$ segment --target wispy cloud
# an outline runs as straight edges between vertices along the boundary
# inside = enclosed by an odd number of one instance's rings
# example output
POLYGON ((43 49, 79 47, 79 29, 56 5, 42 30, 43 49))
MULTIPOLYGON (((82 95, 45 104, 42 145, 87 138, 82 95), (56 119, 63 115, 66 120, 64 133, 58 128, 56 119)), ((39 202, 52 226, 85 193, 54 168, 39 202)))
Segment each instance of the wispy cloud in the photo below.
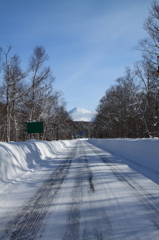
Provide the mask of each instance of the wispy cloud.
POLYGON ((125 0, 120 1, 118 0, 103 0, 99 1, 85 0, 78 1, 70 0, 61 1, 51 0, 41 1, 43 0, 29 0, 25 1, 17 0, 16 1, 8 0, 1 4, 0 15, 1 41, 1 46, 3 47, 10 43, 14 45, 14 50, 21 56, 22 60, 29 56, 33 48, 37 45, 43 45, 46 49, 50 57, 49 63, 52 68, 56 78, 55 86, 64 92, 67 102, 71 104, 73 93, 77 89, 82 89, 83 85, 85 86, 85 91, 83 91, 83 100, 89 98, 88 102, 92 105, 91 96, 92 92, 96 99, 101 98, 100 93, 105 91, 108 86, 112 84, 114 80, 122 74, 122 70, 129 64, 138 59, 139 53, 132 53, 132 49, 145 34, 142 26, 144 20, 148 13, 147 7, 150 6, 151 0, 135 0, 131 1, 125 0), (90 85, 92 87, 90 92, 90 85))

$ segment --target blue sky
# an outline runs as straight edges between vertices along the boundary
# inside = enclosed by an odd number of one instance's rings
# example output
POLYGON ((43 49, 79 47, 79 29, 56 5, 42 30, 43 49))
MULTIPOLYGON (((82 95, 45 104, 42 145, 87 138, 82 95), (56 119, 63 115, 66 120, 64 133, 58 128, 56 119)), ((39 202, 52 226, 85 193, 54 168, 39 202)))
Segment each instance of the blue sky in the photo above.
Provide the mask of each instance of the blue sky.
POLYGON ((49 56, 48 65, 52 68, 55 79, 54 88, 63 92, 63 95, 67 103, 67 109, 68 111, 76 107, 81 107, 93 111, 96 109, 100 99, 104 96, 105 92, 110 86, 114 84, 116 79, 123 75, 126 66, 130 66, 136 61, 141 60, 141 53, 132 49, 137 45, 139 40, 147 36, 143 28, 143 23, 148 15, 148 9, 152 1, 150 0, 0 0, 0 45, 5 51, 10 43, 13 47, 12 54, 17 53, 21 58, 21 64, 24 71, 28 66, 28 60, 35 46, 40 45, 44 46, 49 56))

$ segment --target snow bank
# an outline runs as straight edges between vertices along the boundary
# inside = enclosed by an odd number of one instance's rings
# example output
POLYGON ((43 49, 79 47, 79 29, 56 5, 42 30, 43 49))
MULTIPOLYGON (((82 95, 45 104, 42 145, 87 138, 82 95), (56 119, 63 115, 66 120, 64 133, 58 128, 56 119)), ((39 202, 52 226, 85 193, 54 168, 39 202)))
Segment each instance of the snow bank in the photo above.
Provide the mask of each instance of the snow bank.
POLYGON ((111 151, 125 157, 129 160, 146 167, 154 171, 159 173, 159 139, 89 139, 91 140, 87 140, 94 145, 95 145, 106 150, 111 151))
MULTIPOLYGON (((45 162, 51 158, 55 158, 58 153, 72 145, 74 140, 54 141, 46 141, 30 140, 25 142, 18 142, 4 143, 0 142, 0 187, 7 183, 14 182, 18 178, 29 171, 37 170, 39 166, 44 165, 45 162)), ((159 139, 96 139, 89 139, 88 141, 94 145, 98 147, 102 148, 108 151, 111 151, 125 157, 130 161, 136 162, 138 164, 146 167, 158 173, 159 173, 159 139)))
POLYGON ((30 141, 22 142, 16 142, 6 143, 0 142, 0 184, 1 184, 14 181, 16 178, 20 176, 26 172, 35 170, 44 160, 48 160, 56 156, 54 155, 60 152, 67 147, 69 147, 71 143, 72 142, 68 140, 64 141, 50 141, 52 142, 33 140, 28 140, 30 141))

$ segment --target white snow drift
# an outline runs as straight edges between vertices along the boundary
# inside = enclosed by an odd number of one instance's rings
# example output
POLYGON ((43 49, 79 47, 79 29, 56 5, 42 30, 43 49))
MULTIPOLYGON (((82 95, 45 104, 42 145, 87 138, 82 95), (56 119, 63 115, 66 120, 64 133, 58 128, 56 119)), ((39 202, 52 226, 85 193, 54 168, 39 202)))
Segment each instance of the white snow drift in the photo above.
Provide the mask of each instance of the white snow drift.
POLYGON ((159 139, 103 139, 90 139, 89 142, 95 145, 104 149, 113 152, 111 153, 116 153, 122 156, 127 158, 128 160, 136 163, 137 164, 152 170, 159 173, 159 139))
POLYGON ((39 167, 45 160, 49 160, 49 158, 53 158, 65 148, 66 148, 70 145, 70 141, 69 140, 65 141, 50 141, 52 142, 33 140, 28 140, 30 141, 22 142, 16 142, 6 143, 0 142, 0 187, 6 183, 13 181, 18 177, 19 177, 29 171, 33 171, 39 167))
MULTIPOLYGON (((29 141, 23 142, 0 143, 0 187, 5 184, 14 180, 29 171, 33 171, 37 169, 45 160, 49 160, 49 158, 53 158, 64 149, 67 149, 73 142, 73 140, 56 141, 52 141, 48 142, 46 141, 30 140, 29 141)), ((97 146, 121 155, 128 158, 131 161, 135 162, 139 165, 144 166, 158 173, 159 173, 159 139, 104 139, 90 139, 89 142, 97 146)))

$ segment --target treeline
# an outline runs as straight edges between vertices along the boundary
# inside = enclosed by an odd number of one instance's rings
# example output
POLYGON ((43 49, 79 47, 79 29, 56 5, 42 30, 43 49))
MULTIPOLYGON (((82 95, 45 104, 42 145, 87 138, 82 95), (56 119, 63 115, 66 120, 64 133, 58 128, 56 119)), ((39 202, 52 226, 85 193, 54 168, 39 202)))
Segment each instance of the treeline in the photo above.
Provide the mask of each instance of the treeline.
POLYGON ((0 49, 1 55, 1 81, 2 85, 0 87, 0 141, 23 141, 29 138, 34 138, 38 139, 49 140, 71 138, 74 130, 74 125, 65 108, 66 104, 62 97, 61 93, 53 89, 53 83, 55 79, 49 66, 47 66, 48 55, 45 50, 44 47, 40 46, 35 47, 29 59, 27 71, 23 71, 20 65, 20 57, 16 54, 11 56, 13 47, 9 46, 6 52, 0 49), (44 122, 44 134, 27 134, 26 129, 26 122, 40 122, 44 122))
POLYGON ((127 137, 129 138, 159 136, 159 75, 157 72, 157 57, 159 54, 159 4, 154 0, 149 10, 149 15, 144 24, 144 29, 148 32, 149 38, 141 40, 138 45, 137 50, 142 51, 142 57, 140 61, 136 62, 132 68, 126 67, 124 75, 118 78, 115 84, 109 88, 101 99, 97 108, 97 114, 94 133, 96 137, 104 138, 110 137, 114 138, 119 137, 127 137))

